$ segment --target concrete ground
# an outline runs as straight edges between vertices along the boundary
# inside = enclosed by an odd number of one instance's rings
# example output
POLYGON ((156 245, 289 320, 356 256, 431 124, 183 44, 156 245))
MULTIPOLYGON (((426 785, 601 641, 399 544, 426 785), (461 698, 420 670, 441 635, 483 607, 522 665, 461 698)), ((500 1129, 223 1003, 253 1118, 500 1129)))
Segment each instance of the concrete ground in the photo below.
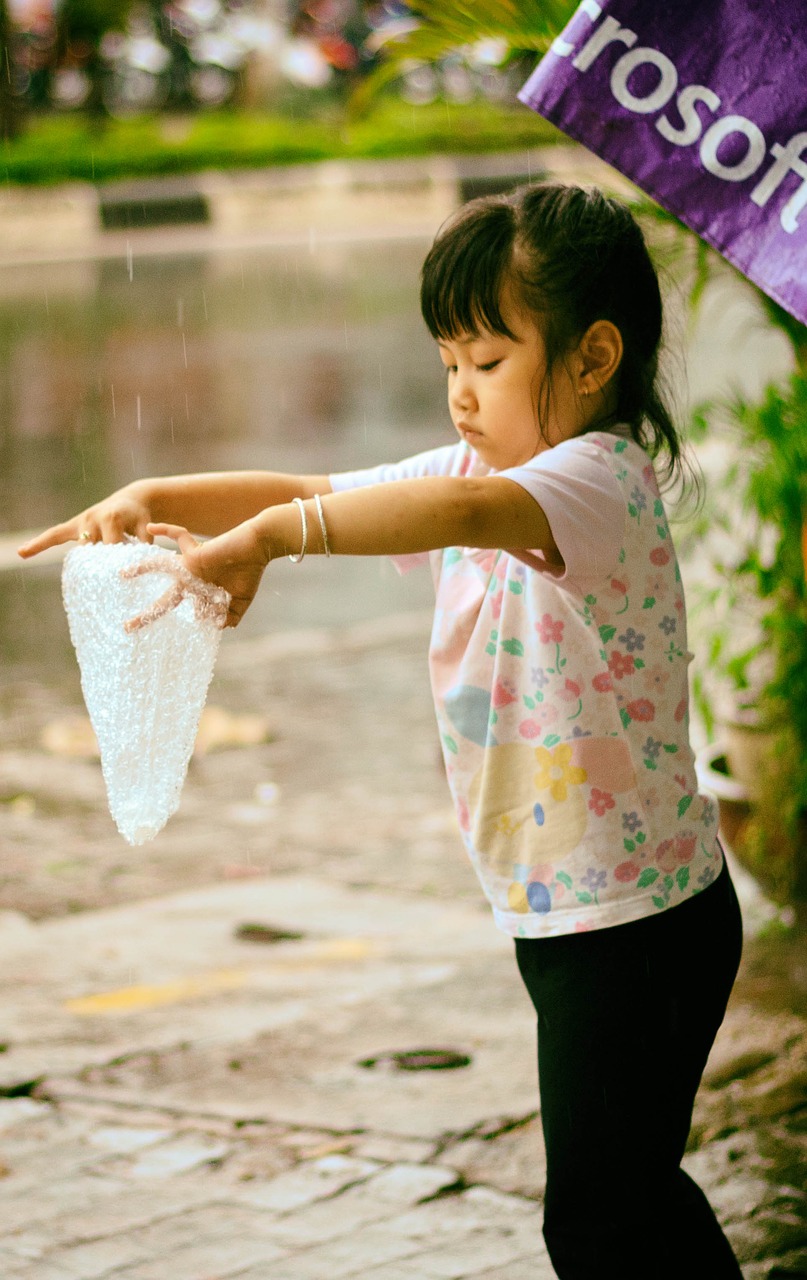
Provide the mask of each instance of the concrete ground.
MULTIPOLYGON (((554 1275, 539 1235, 544 1176, 537 1100, 532 1009, 517 977, 510 941, 496 931, 461 850, 440 768, 425 671, 427 619, 419 614, 335 632, 226 641, 210 696, 231 715, 215 750, 193 759, 179 812, 152 844, 131 850, 111 826, 98 763, 84 756, 80 735, 53 738, 53 726, 81 709, 58 687, 23 685, 5 690, 0 725, 0 833, 5 863, 0 916, 0 984, 5 1017, 0 1059, 0 1274, 6 1280, 230 1280, 324 1280, 328 1278, 542 1280, 554 1275), (458 1065, 426 1070, 398 1069, 423 1049, 449 1051, 458 1065), (238 746, 240 715, 266 715, 266 741, 238 746)), ((741 1260, 746 1280, 807 1273, 804 1172, 807 1077, 804 962, 797 931, 737 870, 749 938, 741 974, 698 1099, 686 1166, 708 1193, 741 1260)))

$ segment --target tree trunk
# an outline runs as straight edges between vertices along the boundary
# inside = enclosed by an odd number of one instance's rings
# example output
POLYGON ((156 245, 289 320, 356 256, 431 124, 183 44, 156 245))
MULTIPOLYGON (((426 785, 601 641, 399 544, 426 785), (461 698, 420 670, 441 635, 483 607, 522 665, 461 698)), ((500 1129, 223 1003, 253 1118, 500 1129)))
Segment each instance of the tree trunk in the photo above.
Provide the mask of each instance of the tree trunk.
POLYGON ((12 75, 11 28, 6 0, 0 0, 0 134, 4 142, 11 141, 20 134, 20 114, 12 87, 12 75))

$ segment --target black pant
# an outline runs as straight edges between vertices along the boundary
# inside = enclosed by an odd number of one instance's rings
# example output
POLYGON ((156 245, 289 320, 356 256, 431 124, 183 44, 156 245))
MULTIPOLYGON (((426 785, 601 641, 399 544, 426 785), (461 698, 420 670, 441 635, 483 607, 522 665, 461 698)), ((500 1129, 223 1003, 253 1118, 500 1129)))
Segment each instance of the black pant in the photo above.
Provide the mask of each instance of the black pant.
POLYGON ((680 1167, 689 1130, 695 1094, 739 965, 742 933, 739 905, 726 867, 702 893, 656 916, 600 930, 541 939, 516 939, 517 963, 538 1015, 538 1058, 542 1121, 547 1155, 544 1239, 560 1280, 700 1280, 741 1280, 740 1269, 703 1192, 680 1167))

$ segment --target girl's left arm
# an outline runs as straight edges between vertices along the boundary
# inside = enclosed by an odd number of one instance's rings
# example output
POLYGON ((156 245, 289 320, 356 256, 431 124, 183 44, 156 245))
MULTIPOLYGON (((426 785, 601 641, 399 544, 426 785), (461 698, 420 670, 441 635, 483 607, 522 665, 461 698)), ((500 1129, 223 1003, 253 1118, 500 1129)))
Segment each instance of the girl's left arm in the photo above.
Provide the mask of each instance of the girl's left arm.
MULTIPOLYGON (((550 564, 563 565, 545 514, 537 502, 515 481, 502 477, 467 478, 426 476, 323 494, 321 500, 330 553, 345 555, 403 555, 456 545, 470 547, 541 551, 550 564)), ((236 626, 257 592, 263 572, 271 560, 301 553, 303 541, 301 512, 295 501, 271 507, 211 540, 200 544, 183 526, 150 523, 147 528, 151 536, 164 535, 177 540, 186 567, 196 576, 225 588, 232 597, 226 625, 236 626)), ((326 549, 314 498, 303 501, 307 525, 306 551, 322 554, 326 549)))
MULTIPOLYGON (((494 476, 481 478, 451 477, 424 477, 390 482, 328 494, 321 500, 331 553, 350 555, 404 555, 455 545, 482 548, 539 549, 552 564, 563 564, 544 512, 535 499, 513 480, 494 476)), ((251 521, 265 551, 267 562, 280 556, 301 551, 301 515, 295 506, 289 504, 266 509, 251 521)), ((324 547, 314 500, 306 502, 309 551, 321 553, 324 547)))

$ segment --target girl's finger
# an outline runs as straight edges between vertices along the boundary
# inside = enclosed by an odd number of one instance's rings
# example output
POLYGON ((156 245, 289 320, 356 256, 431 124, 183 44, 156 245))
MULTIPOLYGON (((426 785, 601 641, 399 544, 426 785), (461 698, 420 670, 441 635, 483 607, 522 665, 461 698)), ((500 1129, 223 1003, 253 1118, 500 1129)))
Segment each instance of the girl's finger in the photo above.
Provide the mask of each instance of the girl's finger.
POLYGON ((191 550, 199 546, 199 542, 182 526, 164 523, 149 522, 146 526, 147 531, 154 536, 161 536, 168 537, 177 542, 183 552, 191 550))
POLYGON ((124 525, 118 516, 113 516, 102 520, 100 528, 102 541, 107 544, 114 544, 122 541, 124 536, 124 525))
POLYGON ((53 526, 17 548, 17 554, 22 558, 28 558, 54 546, 59 545, 78 536, 77 530, 72 521, 67 524, 53 526))
POLYGON ((153 543, 153 536, 148 531, 148 526, 147 522, 139 522, 136 527, 136 535, 139 540, 151 544, 153 543))

